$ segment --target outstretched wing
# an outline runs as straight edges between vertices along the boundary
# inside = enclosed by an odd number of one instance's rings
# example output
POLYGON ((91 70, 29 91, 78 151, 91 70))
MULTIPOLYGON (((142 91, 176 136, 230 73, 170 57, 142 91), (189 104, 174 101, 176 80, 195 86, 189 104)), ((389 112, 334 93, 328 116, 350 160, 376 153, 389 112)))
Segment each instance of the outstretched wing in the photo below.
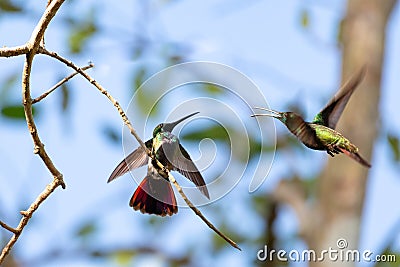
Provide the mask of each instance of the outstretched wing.
POLYGON ((348 101, 352 94, 364 77, 366 72, 366 66, 363 66, 358 73, 354 75, 340 88, 338 92, 328 103, 315 117, 312 123, 326 126, 330 128, 335 129, 337 123, 348 101))
MULTIPOLYGON (((107 182, 108 183, 120 176, 131 170, 138 168, 145 165, 148 161, 148 156, 145 150, 140 146, 119 163, 110 176, 107 182)), ((146 140, 145 144, 147 148, 151 149, 152 143, 152 139, 151 139, 147 141, 146 140)))
POLYGON ((183 175, 195 184, 200 191, 209 199, 210 198, 209 193, 204 180, 201 174, 191 159, 190 156, 187 151, 183 148, 181 144, 179 144, 179 148, 181 153, 176 153, 178 154, 174 159, 173 165, 175 170, 182 174, 183 175))

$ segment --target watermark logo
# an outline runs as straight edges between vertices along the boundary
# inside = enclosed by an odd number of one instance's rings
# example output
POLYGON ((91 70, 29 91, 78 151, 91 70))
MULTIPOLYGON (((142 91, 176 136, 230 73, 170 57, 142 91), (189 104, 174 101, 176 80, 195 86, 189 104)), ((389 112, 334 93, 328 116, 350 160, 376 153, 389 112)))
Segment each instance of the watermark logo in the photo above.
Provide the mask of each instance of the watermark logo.
POLYGON ((271 249, 266 245, 257 252, 257 259, 260 261, 272 261, 275 259, 279 261, 286 262, 290 261, 295 262, 324 262, 328 261, 335 262, 396 262, 396 255, 392 254, 375 254, 370 250, 365 250, 361 251, 356 249, 348 249, 348 244, 347 240, 343 238, 339 238, 336 243, 336 247, 330 247, 319 252, 312 249, 301 250, 293 250, 287 251, 282 249, 280 250, 271 249))

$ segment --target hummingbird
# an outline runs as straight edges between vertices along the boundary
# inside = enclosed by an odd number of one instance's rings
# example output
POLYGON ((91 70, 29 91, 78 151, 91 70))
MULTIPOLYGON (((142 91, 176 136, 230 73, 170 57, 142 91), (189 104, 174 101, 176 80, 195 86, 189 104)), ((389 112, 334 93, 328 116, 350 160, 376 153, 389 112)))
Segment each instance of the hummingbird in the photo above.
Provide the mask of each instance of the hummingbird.
MULTIPOLYGON (((143 213, 152 214, 163 216, 176 214, 178 210, 176 203, 176 199, 171 185, 168 179, 162 174, 165 170, 161 169, 155 160, 148 156, 145 149, 140 146, 119 163, 110 176, 107 182, 110 182, 129 171, 148 164, 147 174, 131 197, 129 204, 134 210, 139 210, 143 213)), ((149 149, 156 159, 169 171, 177 171, 183 175, 196 185, 200 192, 209 199, 209 193, 204 180, 201 174, 187 152, 180 143, 178 137, 172 134, 173 128, 183 121, 199 113, 195 112, 171 123, 162 123, 156 126, 153 132, 153 137, 145 142, 145 146, 149 149)))
POLYGON ((265 108, 254 108, 270 112, 267 114, 253 114, 252 117, 261 116, 269 116, 277 119, 284 123, 289 130, 293 134, 306 146, 311 149, 318 150, 325 150, 329 155, 333 157, 337 154, 342 153, 352 158, 364 166, 369 168, 372 166, 358 153, 359 149, 340 133, 334 129, 349 99, 356 88, 365 76, 366 68, 365 65, 361 70, 354 75, 339 89, 337 93, 319 113, 314 118, 312 122, 305 122, 303 118, 298 114, 293 112, 280 112, 265 108))

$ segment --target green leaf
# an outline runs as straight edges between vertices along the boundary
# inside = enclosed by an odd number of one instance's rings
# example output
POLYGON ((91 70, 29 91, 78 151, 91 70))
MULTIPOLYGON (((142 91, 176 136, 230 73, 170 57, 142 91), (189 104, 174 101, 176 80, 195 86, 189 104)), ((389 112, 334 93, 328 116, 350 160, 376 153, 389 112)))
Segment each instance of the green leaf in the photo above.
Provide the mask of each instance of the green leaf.
POLYGON ((70 102, 70 96, 69 85, 66 83, 64 83, 61 87, 61 108, 62 112, 66 112, 69 106, 70 102))
POLYGON ((136 73, 134 76, 134 90, 138 89, 143 83, 145 80, 147 76, 147 72, 145 68, 143 67, 141 67, 136 73))
POLYGON ((0 0, 0 13, 5 12, 21 12, 22 10, 22 8, 21 7, 16 5, 9 0, 0 0))
POLYGON ((396 162, 399 162, 400 160, 400 144, 399 139, 398 137, 391 134, 388 134, 387 137, 387 139, 389 143, 391 150, 393 154, 393 157, 396 162))
POLYGON ((306 9, 302 10, 301 15, 301 26, 304 28, 308 28, 310 23, 309 17, 309 13, 306 9))
POLYGON ((203 87, 205 91, 213 95, 216 95, 221 94, 225 91, 222 88, 216 85, 208 83, 205 83, 203 87))
MULTIPOLYGON (((1 113, 4 117, 15 120, 25 120, 25 116, 24 109, 22 105, 6 105, 1 108, 1 113)), ((37 112, 35 107, 32 107, 32 112, 34 117, 35 116, 37 112)))
POLYGON ((96 231, 97 229, 97 227, 93 221, 89 221, 81 226, 76 233, 76 236, 83 238, 86 238, 93 235, 96 231))
POLYGON ((135 256, 136 256, 136 252, 133 250, 130 251, 126 250, 119 250, 112 255, 112 258, 116 261, 118 265, 123 266, 131 266, 132 261, 135 256))

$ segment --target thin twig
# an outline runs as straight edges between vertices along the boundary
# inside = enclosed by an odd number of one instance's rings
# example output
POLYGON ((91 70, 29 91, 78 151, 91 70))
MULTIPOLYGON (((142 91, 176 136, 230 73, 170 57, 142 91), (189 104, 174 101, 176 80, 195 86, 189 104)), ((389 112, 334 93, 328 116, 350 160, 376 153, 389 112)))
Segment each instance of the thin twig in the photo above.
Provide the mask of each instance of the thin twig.
MULTIPOLYGON (((89 75, 77 66, 72 62, 66 59, 54 52, 50 52, 44 48, 40 48, 38 52, 44 54, 48 55, 60 61, 73 69, 79 73, 98 89, 101 93, 105 95, 113 104, 117 109, 125 124, 129 129, 131 133, 136 139, 144 150, 147 152, 148 156, 155 160, 160 168, 160 169, 165 170, 166 168, 157 160, 156 160, 151 152, 145 145, 134 129, 125 113, 122 108, 116 100, 96 81, 89 75)), ((175 186, 182 197, 187 204, 195 213, 198 216, 214 231, 231 245, 237 249, 241 250, 236 243, 229 238, 217 229, 212 223, 208 221, 202 213, 193 205, 184 193, 182 189, 173 176, 168 172, 167 178, 171 181, 175 186)))
POLYGON ((12 57, 16 56, 23 55, 29 52, 29 48, 28 48, 27 44, 24 45, 12 47, 4 47, 0 48, 0 57, 12 57))
POLYGON ((71 61, 66 59, 54 52, 49 51, 43 47, 37 52, 47 55, 56 59, 73 69, 80 74, 92 84, 103 94, 110 100, 117 109, 123 121, 130 131, 130 132, 136 139, 140 145, 147 153, 151 158, 151 152, 145 145, 129 121, 127 116, 123 110, 118 102, 110 95, 106 89, 105 89, 94 79, 71 61))
POLYGON ((28 223, 30 219, 33 214, 39 207, 44 200, 60 185, 58 180, 54 179, 37 198, 30 206, 27 210, 23 212, 24 215, 21 220, 18 226, 12 231, 9 229, 7 229, 14 233, 12 237, 3 249, 0 255, 0 264, 1 264, 16 242, 21 234, 24 228, 28 223))
POLYGON ((24 228, 28 223, 33 214, 44 200, 59 186, 65 189, 65 185, 62 174, 58 171, 45 151, 44 146, 39 137, 32 113, 32 101, 30 91, 30 76, 33 59, 40 45, 40 43, 50 22, 57 12, 64 1, 65 0, 53 0, 48 6, 32 33, 30 40, 23 46, 17 47, 14 52, 10 52, 10 50, 4 49, 0 52, 0 56, 11 56, 25 53, 26 57, 22 74, 22 93, 24 109, 28 130, 30 131, 34 145, 34 153, 38 154, 46 166, 53 176, 53 180, 28 208, 29 209, 20 213, 23 215, 17 228, 13 231, 11 229, 7 229, 14 233, 14 234, 1 252, 0 257, 0 266, 8 254, 19 238, 24 228))
POLYGON ((170 182, 174 184, 180 194, 189 207, 194 211, 194 213, 204 221, 210 229, 211 229, 226 241, 235 248, 241 251, 240 247, 232 240, 220 231, 209 221, 208 220, 192 203, 187 197, 185 193, 183 191, 181 187, 173 176, 168 172, 168 178, 170 182))
MULTIPOLYGON (((79 73, 77 72, 75 72, 70 75, 66 77, 61 80, 47 91, 38 97, 32 100, 32 104, 34 104, 41 101, 42 100, 62 85, 67 82, 71 79, 76 75, 79 73)), ((95 66, 94 65, 93 63, 89 63, 88 65, 81 68, 83 71, 91 68, 95 66)))
POLYGON ((18 232, 15 228, 13 228, 5 223, 1 221, 0 222, 0 226, 9 231, 15 234, 19 233, 18 232))

